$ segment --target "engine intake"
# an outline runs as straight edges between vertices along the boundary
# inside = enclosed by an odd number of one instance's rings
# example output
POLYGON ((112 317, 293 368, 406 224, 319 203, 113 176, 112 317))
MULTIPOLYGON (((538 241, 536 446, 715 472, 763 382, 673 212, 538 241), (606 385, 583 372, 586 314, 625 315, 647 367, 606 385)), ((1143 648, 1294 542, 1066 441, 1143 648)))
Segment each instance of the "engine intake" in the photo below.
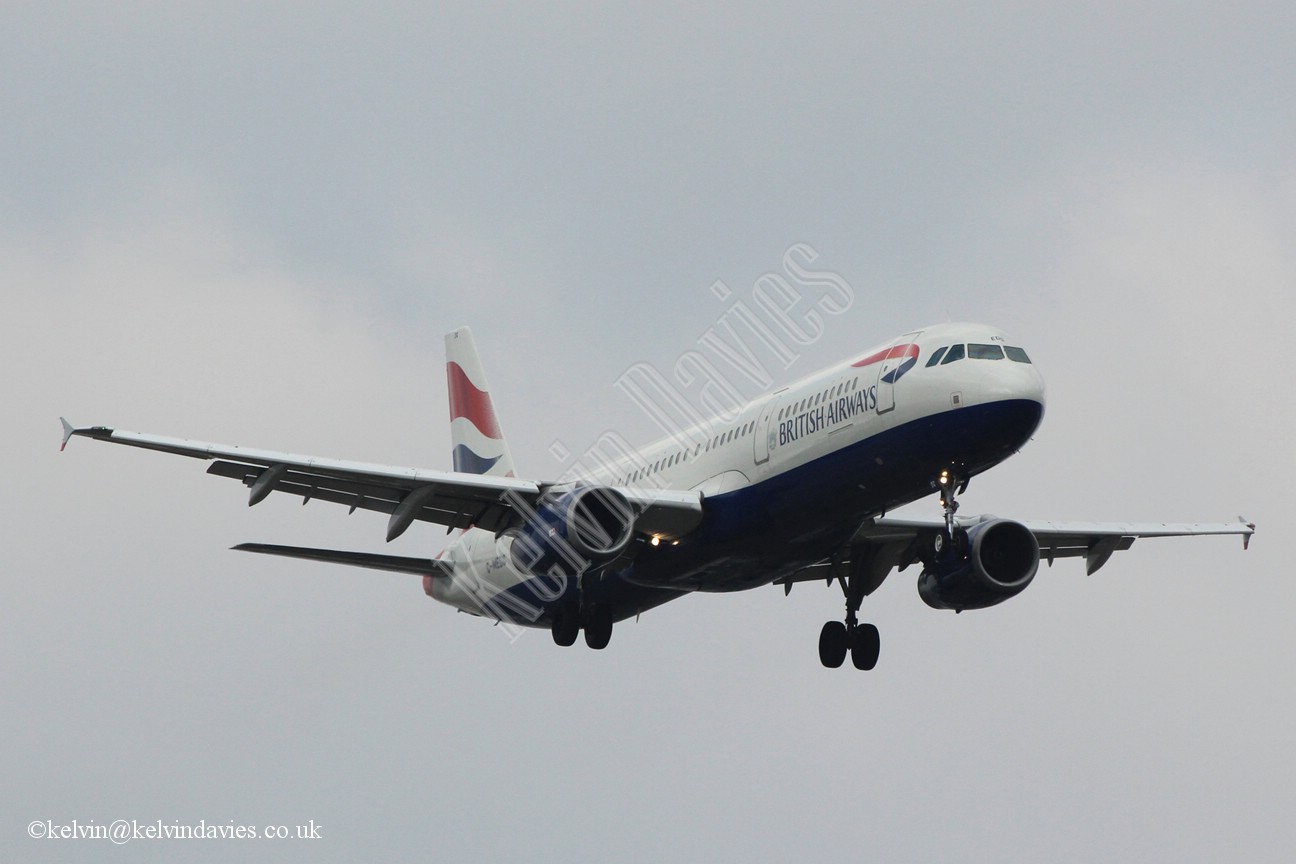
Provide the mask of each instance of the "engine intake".
POLYGON ((628 546, 633 534, 635 513, 623 494, 611 487, 581 486, 541 500, 523 525, 508 532, 508 555, 515 570, 532 575, 559 573, 569 576, 577 575, 593 564, 605 562, 619 555, 628 546))
POLYGON ((918 582, 919 594, 927 605, 937 609, 951 609, 957 612, 996 605, 1020 593, 1033 579, 1038 569, 1040 557, 1038 543, 1032 532, 1021 523, 1002 519, 989 519, 960 532, 956 541, 928 556, 918 582))

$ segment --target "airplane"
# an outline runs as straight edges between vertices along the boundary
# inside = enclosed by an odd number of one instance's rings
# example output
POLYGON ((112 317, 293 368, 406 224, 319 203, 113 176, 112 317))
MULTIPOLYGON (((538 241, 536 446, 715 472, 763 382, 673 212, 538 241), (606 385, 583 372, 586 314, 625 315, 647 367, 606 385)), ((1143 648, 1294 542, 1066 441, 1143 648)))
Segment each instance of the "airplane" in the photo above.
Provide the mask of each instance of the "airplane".
POLYGON ((421 576, 426 595, 465 612, 517 626, 549 629, 557 645, 572 646, 582 632, 589 649, 606 648, 615 624, 694 591, 727 592, 816 580, 839 584, 845 597, 845 618, 826 622, 819 635, 819 659, 825 667, 875 668, 881 650, 878 628, 857 617, 863 602, 895 570, 919 564, 918 594, 929 607, 959 612, 998 605, 1026 589, 1042 561, 1081 556, 1090 575, 1139 538, 1197 535, 1241 535, 1246 549, 1255 523, 1103 523, 1012 520, 988 515, 966 518, 956 512, 970 481, 1019 451, 1035 434, 1045 411, 1044 379, 1022 346, 995 328, 975 323, 948 323, 904 334, 712 418, 670 429, 671 435, 642 449, 612 439, 581 475, 549 482, 518 478, 471 332, 463 327, 445 335, 454 471, 387 466, 171 438, 98 426, 75 428, 63 417, 63 447, 75 436, 203 459, 211 473, 249 486, 249 506, 276 492, 388 514, 387 541, 400 536, 417 520, 460 532, 435 559, 257 543, 238 544, 236 550, 343 564, 421 576), (933 495, 942 512, 929 518, 895 518, 888 512, 933 495))

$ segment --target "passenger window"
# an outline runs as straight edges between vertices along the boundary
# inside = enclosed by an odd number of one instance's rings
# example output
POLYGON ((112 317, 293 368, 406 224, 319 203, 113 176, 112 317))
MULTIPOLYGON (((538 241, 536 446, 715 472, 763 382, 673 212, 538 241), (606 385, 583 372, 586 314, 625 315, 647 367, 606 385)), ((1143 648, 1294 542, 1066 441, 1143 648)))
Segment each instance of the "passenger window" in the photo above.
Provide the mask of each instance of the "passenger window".
POLYGON ((1000 360, 1004 358, 1003 348, 997 344, 968 344, 968 356, 970 359, 985 360, 1000 360))
POLYGON ((1004 350, 1008 358, 1012 361, 1029 364, 1031 362, 1025 351, 1019 347, 1011 347, 1005 346, 1004 350))
POLYGON ((947 365, 962 359, 965 355, 965 348, 963 344, 957 344, 950 347, 940 365, 947 365))
POLYGON ((943 346, 935 351, 929 359, 926 364, 927 367, 931 367, 937 365, 948 349, 948 346, 943 346))

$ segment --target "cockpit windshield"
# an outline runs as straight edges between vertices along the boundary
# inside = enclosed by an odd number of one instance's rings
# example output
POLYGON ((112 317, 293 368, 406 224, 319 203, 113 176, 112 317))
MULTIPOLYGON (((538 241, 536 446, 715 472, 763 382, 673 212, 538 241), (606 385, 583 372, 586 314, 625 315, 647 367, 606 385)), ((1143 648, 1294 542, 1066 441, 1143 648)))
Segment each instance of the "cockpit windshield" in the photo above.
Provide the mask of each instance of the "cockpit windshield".
POLYGON ((971 343, 966 345, 960 344, 940 347, 933 352, 927 362, 926 366, 946 365, 966 358, 976 360, 1001 360, 1006 357, 1011 361, 1028 364, 1032 362, 1022 348, 991 343, 971 343))
POLYGON ((974 343, 968 345, 968 357, 971 359, 1000 360, 1004 358, 1004 353, 1002 347, 997 344, 978 344, 974 343))

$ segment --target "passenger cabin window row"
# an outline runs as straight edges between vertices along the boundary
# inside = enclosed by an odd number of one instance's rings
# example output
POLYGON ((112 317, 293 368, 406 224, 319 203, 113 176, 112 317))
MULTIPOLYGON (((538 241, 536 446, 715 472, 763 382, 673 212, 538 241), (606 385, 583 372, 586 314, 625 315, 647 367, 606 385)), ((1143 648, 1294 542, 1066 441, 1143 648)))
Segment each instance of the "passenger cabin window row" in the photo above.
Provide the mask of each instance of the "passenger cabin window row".
POLYGON ((1000 360, 1006 358, 1016 362, 1030 364, 1031 362, 1025 351, 1019 347, 1002 346, 997 344, 970 343, 966 345, 958 344, 937 349, 927 361, 926 366, 946 365, 966 358, 976 360, 1000 360))
MULTIPOLYGON (((1032 363, 1023 349, 995 344, 970 343, 945 346, 936 350, 927 361, 926 366, 946 365, 966 358, 977 360, 1000 360, 1005 358, 1020 363, 1032 363)), ((779 410, 775 420, 780 421, 850 392, 858 390, 861 380, 857 377, 841 381, 815 394, 783 407, 779 410)), ((622 484, 634 483, 650 475, 678 464, 690 455, 686 449, 656 461, 644 468, 628 473, 619 479, 622 484)), ((751 434, 758 421, 752 421, 716 436, 693 449, 692 455, 695 459, 703 450, 707 451, 751 434)))
POLYGON ((776 420, 780 421, 850 392, 857 390, 859 386, 859 378, 844 380, 816 394, 785 406, 779 410, 776 420))
MULTIPOLYGON (((618 482, 622 485, 633 483, 667 468, 677 465, 689 457, 689 450, 680 450, 666 457, 657 460, 643 468, 629 473, 619 478, 618 482)), ((692 455, 695 459, 705 449, 707 451, 751 434, 756 426, 757 421, 753 420, 743 425, 733 428, 693 448, 692 455)))

